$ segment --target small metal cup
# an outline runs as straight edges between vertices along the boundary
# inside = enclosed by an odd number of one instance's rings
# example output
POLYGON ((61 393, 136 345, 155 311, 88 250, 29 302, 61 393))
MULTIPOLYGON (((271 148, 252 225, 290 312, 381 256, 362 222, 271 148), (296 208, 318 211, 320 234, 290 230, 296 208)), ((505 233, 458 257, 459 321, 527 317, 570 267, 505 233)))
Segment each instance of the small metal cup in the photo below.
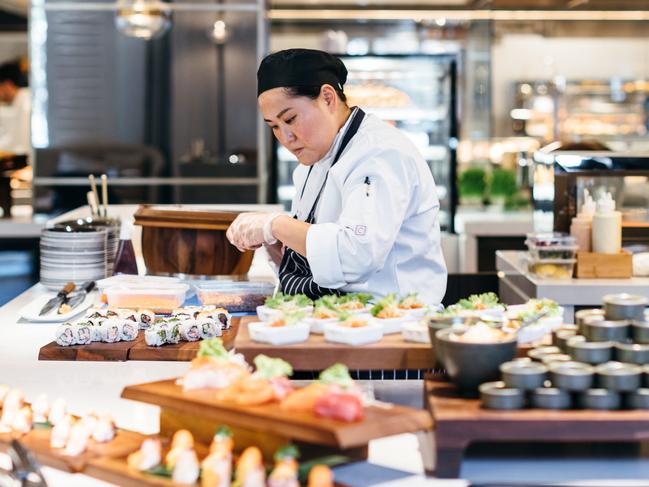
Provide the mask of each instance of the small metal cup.
POLYGON ((633 391, 639 388, 641 383, 642 368, 636 365, 612 361, 598 365, 595 369, 597 376, 597 380, 599 387, 618 392, 628 392, 633 391))
POLYGON ((640 365, 649 364, 649 344, 621 343, 617 343, 615 346, 615 357, 617 361, 627 363, 640 365))
POLYGON ((567 352, 567 340, 577 335, 576 330, 566 329, 559 329, 554 332, 552 341, 554 346, 556 346, 563 352, 567 352))
POLYGON ((546 409, 569 409, 572 404, 571 395, 566 391, 553 387, 551 388, 538 388, 533 391, 530 396, 531 406, 535 408, 546 409))
POLYGON ((589 342, 581 340, 576 340, 574 336, 573 338, 568 340, 568 345, 569 353, 575 361, 596 365, 610 361, 612 357, 613 346, 613 342, 589 342))
POLYGON ((649 344, 649 321, 640 320, 642 321, 635 320, 631 322, 631 332, 634 343, 649 344))
POLYGON ((649 409, 649 388, 640 388, 635 391, 633 391, 627 395, 626 402, 627 406, 632 409, 649 409))
POLYGON ((546 355, 553 354, 557 354, 562 352, 558 347, 554 346, 544 346, 538 347, 533 349, 528 352, 528 357, 532 359, 537 361, 541 361, 542 357, 546 355))
POLYGON ((625 320, 614 321, 604 320, 599 321, 595 320, 585 320, 583 327, 583 333, 587 340, 593 342, 604 342, 608 341, 617 342, 621 342, 627 339, 629 335, 629 322, 625 320))
POLYGON ((590 389, 581 393, 578 397, 578 402, 579 406, 585 409, 604 410, 615 410, 621 408, 621 397, 619 393, 605 389, 597 388, 595 389, 590 389))
POLYGON ((597 319, 604 320, 604 311, 598 308, 596 309, 586 309, 575 312, 575 320, 578 331, 578 333, 583 333, 583 325, 585 320, 590 319, 596 320, 597 319))
POLYGON ((500 365, 500 371, 502 375, 502 379, 506 386, 510 388, 515 388, 525 390, 530 390, 542 387, 548 371, 547 367, 537 362, 523 362, 512 361, 500 365))
POLYGON ((549 366, 549 375, 551 382, 554 387, 568 391, 583 391, 588 389, 592 386, 594 378, 594 368, 588 364, 577 362, 558 362, 549 366))
POLYGON ((603 297, 605 315, 607 320, 643 320, 645 307, 649 304, 649 299, 643 296, 622 293, 620 294, 610 294, 603 297))
POLYGON ((506 387, 505 383, 501 381, 483 383, 479 387, 480 395, 483 407, 490 409, 511 410, 522 409, 524 406, 524 395, 522 390, 506 387))

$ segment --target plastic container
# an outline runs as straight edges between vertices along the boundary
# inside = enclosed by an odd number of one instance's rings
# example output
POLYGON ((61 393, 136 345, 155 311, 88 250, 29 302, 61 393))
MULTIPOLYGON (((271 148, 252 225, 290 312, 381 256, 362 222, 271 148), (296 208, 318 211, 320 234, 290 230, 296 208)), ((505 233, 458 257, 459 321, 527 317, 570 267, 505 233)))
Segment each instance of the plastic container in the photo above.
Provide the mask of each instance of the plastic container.
POLYGON ((543 233, 527 233, 525 242, 529 248, 533 246, 537 248, 541 247, 564 246, 572 246, 577 244, 576 240, 574 237, 562 232, 545 232, 543 233))
POLYGON ((573 275, 576 259, 548 259, 538 260, 530 259, 528 262, 528 271, 533 274, 541 278, 554 279, 571 279, 573 275))
POLYGON ((272 283, 257 281, 198 281, 193 283, 197 289, 198 300, 204 305, 212 305, 225 308, 232 312, 254 312, 258 306, 262 306, 268 296, 272 295, 275 287, 272 283))
POLYGON ((578 245, 568 245, 544 246, 528 245, 528 248, 530 256, 533 260, 544 260, 551 259, 553 260, 558 259, 562 260, 567 259, 574 259, 578 250, 580 250, 578 245))
POLYGON ((117 286, 106 289, 105 293, 107 300, 109 306, 121 308, 148 309, 152 311, 161 313, 170 312, 174 309, 180 307, 184 303, 189 286, 185 284, 180 283, 175 285, 169 285, 165 288, 137 287, 117 286))
POLYGON ((605 193, 607 194, 597 202, 597 211, 593 217, 592 228, 592 248, 594 252, 601 253, 618 254, 621 250, 621 235, 622 231, 621 224, 622 220, 620 211, 615 211, 615 202, 609 193, 605 193))

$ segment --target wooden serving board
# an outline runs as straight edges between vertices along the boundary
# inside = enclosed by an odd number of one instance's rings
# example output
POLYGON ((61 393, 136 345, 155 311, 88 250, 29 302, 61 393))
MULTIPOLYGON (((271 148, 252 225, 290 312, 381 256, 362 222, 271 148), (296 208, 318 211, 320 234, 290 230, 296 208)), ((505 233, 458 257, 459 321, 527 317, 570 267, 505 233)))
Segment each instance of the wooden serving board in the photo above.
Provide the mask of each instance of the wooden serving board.
POLYGON ((467 399, 459 396, 456 387, 439 376, 429 375, 425 381, 426 402, 435 423, 434 428, 437 466, 435 472, 438 478, 457 478, 463 454, 471 442, 485 442, 631 442, 649 439, 649 411, 635 410, 605 411, 583 410, 562 410, 527 409, 508 411, 491 410, 482 407, 479 399, 467 399))
MULTIPOLYGON (((361 447, 365 447, 370 440, 396 434, 430 429, 432 425, 431 417, 427 411, 392 405, 388 408, 376 406, 365 407, 364 418, 361 422, 348 423, 317 417, 311 413, 287 412, 282 410, 277 403, 260 406, 248 407, 216 400, 216 390, 205 389, 183 392, 182 387, 176 385, 174 380, 167 380, 125 387, 120 397, 161 406, 161 418, 168 411, 232 426, 279 436, 283 438, 332 447, 343 450, 361 447)), ((209 429, 209 435, 213 435, 214 429, 209 429)), ((161 431, 164 435, 164 428, 161 424, 161 431)))
POLYGON ((0 448, 6 451, 12 439, 18 439, 21 443, 35 454, 39 462, 57 469, 75 473, 83 471, 89 461, 100 456, 108 458, 124 457, 139 448, 144 438, 142 434, 124 430, 117 430, 115 438, 111 442, 99 443, 90 442, 87 450, 81 455, 74 457, 63 455, 63 449, 54 449, 50 448, 51 429, 34 429, 25 435, 7 434, 0 434, 0 448))
MULTIPOLYGON (((169 344, 158 347, 149 347, 144 340, 144 334, 141 330, 136 340, 129 342, 120 342, 112 343, 94 342, 88 345, 78 345, 66 347, 59 346, 55 342, 51 342, 40 349, 38 360, 94 361, 156 360, 161 361, 190 361, 195 357, 200 345, 200 341, 194 342, 181 342, 177 344, 169 344)), ((222 337, 225 347, 229 350, 233 348, 235 340, 239 327, 240 317, 232 317, 231 328, 223 333, 222 337)))
POLYGON ((400 333, 385 335, 380 342, 361 346, 346 345, 326 342, 323 335, 311 334, 306 342, 297 344, 278 346, 252 341, 248 332, 247 324, 259 320, 256 316, 246 316, 242 318, 235 344, 236 351, 243 354, 247 361, 251 362, 259 354, 263 354, 288 361, 296 371, 310 371, 323 370, 336 363, 343 363, 353 370, 394 370, 417 369, 431 369, 435 367, 436 361, 431 344, 415 343, 405 341, 400 333))

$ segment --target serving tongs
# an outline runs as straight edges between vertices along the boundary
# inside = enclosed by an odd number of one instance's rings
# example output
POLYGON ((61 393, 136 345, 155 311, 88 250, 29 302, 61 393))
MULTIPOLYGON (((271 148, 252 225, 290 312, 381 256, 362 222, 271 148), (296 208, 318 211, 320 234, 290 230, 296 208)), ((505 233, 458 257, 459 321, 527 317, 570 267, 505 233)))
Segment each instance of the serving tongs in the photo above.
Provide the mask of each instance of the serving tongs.
POLYGON ((11 459, 12 463, 12 470, 10 471, 0 468, 0 487, 48 487, 45 479, 40 470, 39 466, 31 452, 27 449, 18 441, 13 439, 7 452, 11 459))

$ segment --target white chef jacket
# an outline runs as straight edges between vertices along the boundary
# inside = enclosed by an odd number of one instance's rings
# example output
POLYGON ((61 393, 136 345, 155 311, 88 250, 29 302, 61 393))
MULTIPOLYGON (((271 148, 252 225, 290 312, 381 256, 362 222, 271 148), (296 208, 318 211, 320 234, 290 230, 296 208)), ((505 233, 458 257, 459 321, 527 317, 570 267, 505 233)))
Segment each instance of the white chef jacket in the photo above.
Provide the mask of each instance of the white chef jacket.
POLYGON ((307 232, 306 257, 318 286, 352 292, 366 292, 381 296, 394 292, 402 295, 416 291, 421 300, 429 304, 440 304, 446 290, 447 272, 441 249, 441 240, 438 216, 439 202, 431 172, 424 159, 410 140, 397 129, 368 113, 335 165, 331 167, 331 163, 352 115, 338 133, 327 155, 315 164, 307 181, 309 166, 299 165, 292 175, 296 191, 291 210, 301 221, 306 219, 329 168, 329 175, 315 214, 315 222, 307 232), (307 185, 301 198, 305 180, 307 185))
POLYGON ((12 103, 7 105, 0 105, 0 151, 9 152, 15 154, 27 154, 31 151, 30 134, 31 96, 29 88, 19 88, 12 103))

